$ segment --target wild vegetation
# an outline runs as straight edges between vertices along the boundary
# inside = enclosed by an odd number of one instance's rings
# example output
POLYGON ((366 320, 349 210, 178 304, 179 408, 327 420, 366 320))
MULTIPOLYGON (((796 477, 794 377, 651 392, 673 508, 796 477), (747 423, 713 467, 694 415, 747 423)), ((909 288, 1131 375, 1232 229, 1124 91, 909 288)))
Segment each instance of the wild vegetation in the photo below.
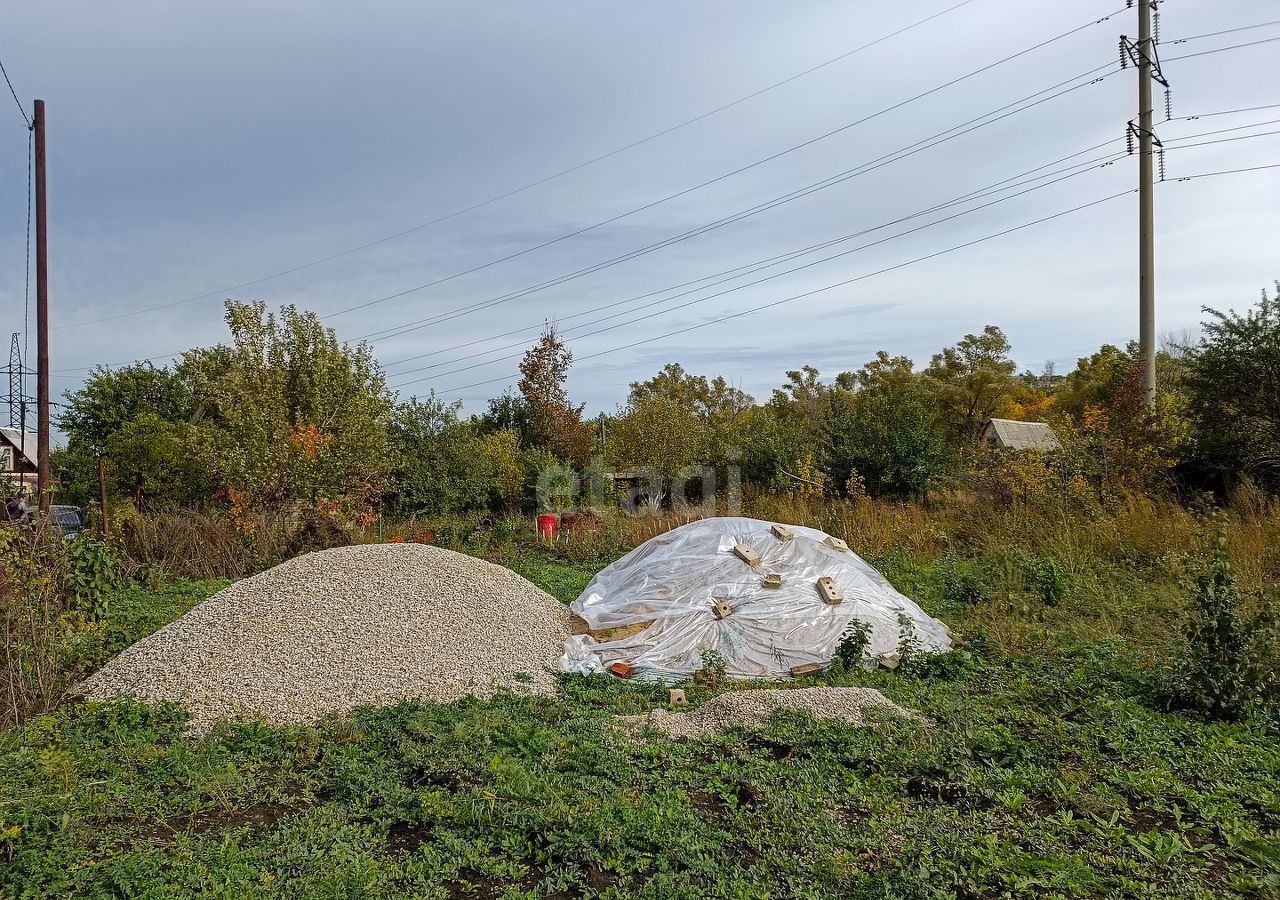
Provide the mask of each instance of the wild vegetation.
MULTIPOLYGON (((0 896, 562 897, 1280 897, 1280 577, 1280 293, 1243 312, 1208 312, 1202 339, 1160 353, 1161 389, 1153 407, 1142 404, 1135 348, 1105 346, 1065 374, 1018 372, 1004 333, 988 325, 919 365, 887 351, 834 379, 803 365, 760 403, 723 378, 692 374, 677 363, 633 384, 625 407, 590 421, 564 388, 573 356, 552 329, 525 356, 520 384, 472 417, 435 395, 398 399, 365 347, 345 347, 309 313, 229 303, 230 344, 190 351, 175 366, 100 369, 65 399, 59 499, 88 505, 100 522, 98 460, 106 470, 109 540, 3 532, 0 547, 6 674, 0 779, 0 896), (502 562, 567 603, 604 563, 691 517, 732 512, 817 527, 841 538, 968 641, 959 651, 880 672, 853 666, 855 646, 809 684, 872 686, 923 716, 856 729, 783 714, 761 732, 692 743, 636 739, 614 728, 613 716, 649 711, 666 696, 658 688, 606 679, 563 677, 561 697, 399 705, 301 729, 229 724, 202 738, 184 736, 184 710, 131 703, 84 704, 65 694, 76 679, 227 583, 303 551, 352 541, 421 540, 502 562), (1053 452, 978 448, 977 434, 990 416, 1050 423, 1062 446, 1053 452), (635 510, 604 475, 638 475, 649 499, 635 510), (555 543, 536 536, 533 512, 562 513, 555 543)), ((705 677, 685 686, 693 705, 736 686, 705 677)))

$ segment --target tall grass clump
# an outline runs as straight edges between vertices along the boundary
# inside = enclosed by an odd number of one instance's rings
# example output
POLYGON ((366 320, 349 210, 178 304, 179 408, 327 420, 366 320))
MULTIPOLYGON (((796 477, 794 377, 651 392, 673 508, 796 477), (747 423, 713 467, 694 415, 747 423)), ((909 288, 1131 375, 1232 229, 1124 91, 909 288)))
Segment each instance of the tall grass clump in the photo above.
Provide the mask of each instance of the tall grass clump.
POLYGON ((286 553, 287 536, 281 528, 269 523, 248 531, 240 529, 225 515, 191 510, 173 509, 156 511, 143 515, 130 511, 119 516, 112 524, 112 542, 132 568, 155 567, 171 575, 199 579, 240 578, 269 567, 281 561, 286 553))

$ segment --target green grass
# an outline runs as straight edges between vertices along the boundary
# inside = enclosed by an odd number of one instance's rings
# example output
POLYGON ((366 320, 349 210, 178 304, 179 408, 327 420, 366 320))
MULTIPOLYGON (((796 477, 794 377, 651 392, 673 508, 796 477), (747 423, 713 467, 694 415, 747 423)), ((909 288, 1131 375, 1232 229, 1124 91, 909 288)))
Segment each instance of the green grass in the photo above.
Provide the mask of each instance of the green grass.
MULTIPOLYGON (((565 677, 562 699, 499 698, 446 705, 408 703, 309 728, 226 727, 200 739, 184 738, 182 710, 131 703, 65 707, 0 736, 0 897, 120 897, 723 898, 1280 897, 1280 742, 1273 723, 1211 724, 1160 710, 1153 672, 1116 640, 1062 639, 1049 629, 1026 638, 1035 645, 1013 655, 977 630, 990 599, 973 598, 961 564, 896 558, 880 563, 931 610, 969 623, 978 635, 967 648, 905 674, 860 671, 827 675, 808 683, 867 685, 922 713, 927 721, 885 720, 863 730, 783 714, 761 731, 694 743, 628 737, 613 726, 614 715, 644 712, 663 702, 663 689, 602 678, 565 677)), ((179 614, 216 586, 189 583, 152 598, 140 589, 111 605, 122 636, 133 638, 179 614)), ((528 547, 503 561, 564 601, 577 595, 592 569, 528 547)), ((689 686, 695 705, 711 695, 689 686)))

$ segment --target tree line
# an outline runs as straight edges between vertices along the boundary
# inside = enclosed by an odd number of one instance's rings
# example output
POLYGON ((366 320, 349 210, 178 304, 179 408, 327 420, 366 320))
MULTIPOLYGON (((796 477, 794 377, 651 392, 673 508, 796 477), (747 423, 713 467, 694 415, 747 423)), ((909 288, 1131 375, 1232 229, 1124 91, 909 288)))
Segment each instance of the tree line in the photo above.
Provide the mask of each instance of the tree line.
POLYGON ((553 467, 640 469, 668 476, 697 467, 736 468, 743 483, 761 490, 785 489, 844 496, 925 499, 953 489, 986 489, 1008 500, 1046 491, 1087 498, 1125 491, 1188 493, 1226 490, 1246 478, 1270 492, 1280 491, 1280 286, 1242 313, 1206 308, 1200 338, 1160 351, 1160 391, 1153 407, 1143 405, 1136 346, 1105 345, 1066 373, 1017 371, 1009 341, 998 326, 989 325, 932 355, 926 365, 882 350, 860 367, 828 377, 808 364, 789 372, 768 398, 754 399, 724 377, 689 373, 677 361, 633 384, 622 408, 589 421, 565 389, 574 355, 551 328, 524 355, 518 387, 490 400, 483 412, 470 416, 435 393, 401 400, 391 388, 367 344, 345 345, 314 314, 291 306, 270 313, 263 303, 227 302, 228 342, 190 350, 171 366, 143 364, 93 370, 80 389, 67 392, 59 424, 67 439, 54 458, 60 499, 87 504, 97 497, 100 459, 110 496, 141 508, 176 507, 223 510, 239 523, 301 507, 351 522, 369 522, 382 512, 395 516, 528 508, 539 478, 553 467), (1027 454, 977 452, 976 437, 991 417, 1048 422, 1063 445, 1059 452, 1027 454))

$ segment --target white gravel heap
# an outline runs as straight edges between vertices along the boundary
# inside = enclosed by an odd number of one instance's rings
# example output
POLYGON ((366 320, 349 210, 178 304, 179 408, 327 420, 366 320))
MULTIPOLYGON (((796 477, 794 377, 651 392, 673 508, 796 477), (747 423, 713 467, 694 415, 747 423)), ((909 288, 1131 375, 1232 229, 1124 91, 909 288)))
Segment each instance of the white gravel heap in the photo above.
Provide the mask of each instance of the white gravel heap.
POLYGON ((646 716, 623 717, 625 726, 634 729, 649 725, 676 738, 697 739, 709 737, 737 728, 759 729, 779 710, 801 710, 818 719, 833 720, 856 726, 867 724, 867 710, 877 708, 908 717, 916 715, 892 702, 877 690, 857 687, 810 687, 790 689, 765 689, 729 691, 688 712, 673 712, 659 707, 646 716))
POLYGON ((133 645, 79 686, 78 693, 92 700, 128 695, 144 699, 181 701, 191 713, 193 730, 203 730, 221 718, 262 719, 271 723, 310 723, 329 713, 347 711, 362 705, 387 705, 409 698, 446 702, 471 694, 488 697, 501 688, 536 693, 555 691, 554 671, 570 628, 571 614, 564 605, 508 569, 452 551, 414 544, 382 544, 345 547, 304 555, 228 587, 154 634, 133 645))

